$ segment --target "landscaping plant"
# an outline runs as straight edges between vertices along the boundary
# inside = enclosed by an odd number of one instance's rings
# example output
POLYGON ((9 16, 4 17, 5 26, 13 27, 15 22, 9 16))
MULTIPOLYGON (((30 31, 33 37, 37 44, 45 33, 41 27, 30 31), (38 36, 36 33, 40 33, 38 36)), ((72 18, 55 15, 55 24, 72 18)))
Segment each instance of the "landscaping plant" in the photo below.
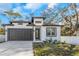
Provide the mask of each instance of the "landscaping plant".
POLYGON ((41 43, 34 43, 33 47, 34 45, 34 55, 37 56, 78 56, 79 54, 79 46, 78 45, 74 45, 68 44, 64 42, 65 43, 61 43, 60 41, 53 40, 55 41, 49 40, 47 40, 41 43))

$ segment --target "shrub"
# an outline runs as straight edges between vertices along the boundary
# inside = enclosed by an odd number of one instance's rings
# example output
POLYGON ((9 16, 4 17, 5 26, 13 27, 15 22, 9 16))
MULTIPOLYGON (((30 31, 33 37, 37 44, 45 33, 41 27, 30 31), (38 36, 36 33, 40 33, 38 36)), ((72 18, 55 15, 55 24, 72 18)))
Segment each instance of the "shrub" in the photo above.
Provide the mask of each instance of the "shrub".
POLYGON ((66 44, 65 42, 63 43, 62 43, 59 41, 52 41, 52 42, 49 40, 47 40, 42 43, 35 43, 34 46, 34 55, 41 56, 72 56, 79 55, 79 46, 77 45, 66 44))
POLYGON ((33 44, 33 48, 41 48, 45 45, 41 42, 34 42, 33 44))

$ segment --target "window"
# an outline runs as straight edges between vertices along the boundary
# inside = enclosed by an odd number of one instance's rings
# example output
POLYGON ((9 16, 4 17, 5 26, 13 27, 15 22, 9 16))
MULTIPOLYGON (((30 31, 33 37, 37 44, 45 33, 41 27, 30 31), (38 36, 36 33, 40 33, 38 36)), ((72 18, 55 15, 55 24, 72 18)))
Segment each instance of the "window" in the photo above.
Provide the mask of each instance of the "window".
POLYGON ((35 21, 35 23, 41 23, 41 21, 35 21))
POLYGON ((56 28, 48 27, 46 29, 46 36, 50 37, 54 36, 52 37, 56 37, 57 30, 56 32, 57 29, 56 28))
POLYGON ((21 23, 18 23, 18 25, 22 25, 24 23, 19 22, 21 23))

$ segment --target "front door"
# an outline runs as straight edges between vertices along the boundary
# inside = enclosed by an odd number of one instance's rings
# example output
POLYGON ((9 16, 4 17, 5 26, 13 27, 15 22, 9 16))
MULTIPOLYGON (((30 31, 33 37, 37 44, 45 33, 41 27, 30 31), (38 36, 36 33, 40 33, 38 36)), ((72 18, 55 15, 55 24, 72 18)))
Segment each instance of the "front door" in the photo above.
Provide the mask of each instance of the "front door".
POLYGON ((40 28, 36 28, 35 31, 35 37, 36 41, 39 41, 40 39, 40 28))

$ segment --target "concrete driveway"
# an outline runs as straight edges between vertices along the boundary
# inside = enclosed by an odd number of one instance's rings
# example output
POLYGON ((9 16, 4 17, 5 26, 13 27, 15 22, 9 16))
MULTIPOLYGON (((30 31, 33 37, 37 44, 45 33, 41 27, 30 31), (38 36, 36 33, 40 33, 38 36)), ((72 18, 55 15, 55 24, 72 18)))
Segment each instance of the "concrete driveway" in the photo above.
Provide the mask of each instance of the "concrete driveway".
POLYGON ((0 43, 0 56, 33 56, 33 52, 32 41, 7 41, 9 42, 0 43))

